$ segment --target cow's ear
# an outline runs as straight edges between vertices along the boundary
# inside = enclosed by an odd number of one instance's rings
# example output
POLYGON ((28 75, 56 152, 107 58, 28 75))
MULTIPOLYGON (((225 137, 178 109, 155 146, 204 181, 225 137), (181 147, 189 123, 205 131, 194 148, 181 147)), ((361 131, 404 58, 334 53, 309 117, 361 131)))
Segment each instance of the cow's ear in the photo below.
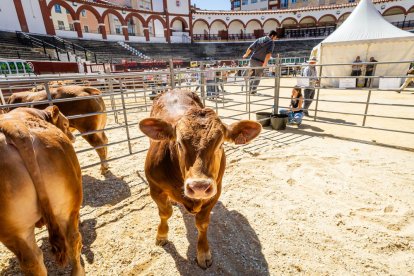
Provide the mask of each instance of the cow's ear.
POLYGON ((46 108, 45 111, 49 114, 51 123, 52 123, 56 125, 57 121, 58 123, 59 115, 59 109, 58 107, 53 105, 46 108))
POLYGON ((227 126, 227 129, 226 140, 234 142, 236 144, 245 144, 249 142, 255 138, 260 134, 262 128, 260 124, 254 121, 247 120, 244 120, 234 123, 229 126, 227 126))
POLYGON ((157 140, 162 140, 173 139, 175 135, 174 134, 174 130, 173 126, 169 123, 161 119, 151 118, 147 118, 140 121, 139 126, 140 130, 146 135, 152 139, 157 140))

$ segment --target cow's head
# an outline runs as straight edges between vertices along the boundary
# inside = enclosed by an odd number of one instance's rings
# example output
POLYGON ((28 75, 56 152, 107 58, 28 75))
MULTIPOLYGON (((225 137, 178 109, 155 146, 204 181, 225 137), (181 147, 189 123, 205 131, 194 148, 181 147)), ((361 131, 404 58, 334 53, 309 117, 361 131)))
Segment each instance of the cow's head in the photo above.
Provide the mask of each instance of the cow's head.
POLYGON ((71 141, 71 142, 75 142, 75 138, 71 131, 70 130, 69 124, 69 120, 60 112, 58 107, 56 106, 50 106, 43 110, 46 112, 48 121, 60 129, 71 141))
POLYGON ((161 119, 149 118, 142 120, 139 125, 140 129, 149 137, 154 140, 169 140, 175 142, 171 144, 176 150, 179 164, 184 181, 184 192, 187 197, 195 199, 207 199, 213 197, 217 192, 217 181, 219 177, 221 163, 224 156, 224 152, 223 145, 225 141, 233 142, 236 144, 245 144, 258 136, 261 130, 261 125, 253 121, 241 121, 234 123, 229 126, 223 124, 214 111, 209 108, 200 109, 195 108, 190 110, 174 125, 173 125, 161 119))

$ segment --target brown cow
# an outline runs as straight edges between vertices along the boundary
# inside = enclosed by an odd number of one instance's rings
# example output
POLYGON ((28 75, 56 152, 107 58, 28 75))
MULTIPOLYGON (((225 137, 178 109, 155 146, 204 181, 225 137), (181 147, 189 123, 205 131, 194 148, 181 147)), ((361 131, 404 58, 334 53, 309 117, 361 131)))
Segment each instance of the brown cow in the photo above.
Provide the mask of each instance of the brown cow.
POLYGON ((27 275, 47 275, 46 269, 44 265, 42 252, 36 244, 34 228, 43 224, 47 225, 52 250, 59 264, 65 264, 69 259, 73 267, 71 275, 84 275, 84 270, 80 262, 81 236, 78 229, 79 219, 79 212, 82 201, 82 182, 80 166, 70 139, 75 140, 69 129, 69 121, 61 114, 55 105, 42 110, 27 108, 19 108, 0 116, 0 241, 17 256, 22 270, 27 275))
POLYGON ((168 227, 167 221, 172 215, 171 200, 183 204, 188 211, 195 215, 198 232, 197 260, 199 267, 206 268, 212 265, 212 259, 207 239, 207 230, 210 218, 210 212, 218 200, 221 192, 221 185, 226 163, 225 153, 223 147, 225 140, 239 144, 245 144, 258 136, 261 130, 261 125, 253 121, 239 121, 228 126, 222 123, 214 110, 204 107, 197 95, 187 91, 173 90, 160 95, 154 100, 151 117, 143 120, 139 124, 140 129, 151 139, 145 165, 145 172, 150 188, 150 193, 159 208, 160 221, 156 238, 156 245, 163 245, 167 243, 168 227))
MULTIPOLYGON (((93 99, 78 100, 70 102, 59 102, 55 104, 65 116, 77 115, 91 113, 105 112, 106 108, 102 98, 97 98, 93 99)), ((80 133, 104 129, 106 124, 106 113, 80 118, 70 119, 70 128, 77 129, 80 133)), ((72 86, 62 86, 62 87, 50 89, 52 99, 58 99, 79 97, 95 95, 101 95, 100 91, 92 87, 72 86)), ((8 104, 24 103, 47 100, 47 94, 45 90, 37 92, 21 92, 12 94, 8 100, 8 104)), ((90 145, 94 147, 106 145, 109 141, 103 131, 83 136, 83 137, 90 145)), ((102 163, 101 168, 101 172, 104 173, 108 170, 107 157, 107 146, 96 149, 102 163)), ((35 105, 36 108, 44 108, 46 105, 35 105)))

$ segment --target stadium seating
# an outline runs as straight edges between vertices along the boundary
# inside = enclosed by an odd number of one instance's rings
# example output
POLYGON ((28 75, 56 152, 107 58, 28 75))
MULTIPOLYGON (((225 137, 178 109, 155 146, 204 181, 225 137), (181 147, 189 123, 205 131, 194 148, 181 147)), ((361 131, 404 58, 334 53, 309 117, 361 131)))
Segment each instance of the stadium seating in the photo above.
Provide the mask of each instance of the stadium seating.
MULTIPOLYGON (((139 43, 125 42, 130 46, 152 59, 159 60, 173 59, 192 60, 203 60, 207 59, 224 60, 240 59, 251 42, 245 42, 227 43, 223 42, 213 43, 176 44, 156 43, 139 43)), ((59 38, 51 36, 42 36, 30 34, 30 36, 47 43, 46 47, 48 52, 53 53, 58 48, 60 52, 75 52, 78 57, 85 59, 85 52, 88 56, 88 60, 94 62, 96 55, 96 60, 100 63, 104 62, 109 63, 120 63, 124 60, 133 61, 143 61, 144 59, 134 54, 116 42, 112 41, 59 38)), ((0 58, 19 58, 31 60, 35 60, 50 59, 44 53, 42 47, 32 48, 30 44, 26 41, 21 39, 17 39, 16 33, 0 32, 0 58)), ((309 56, 311 49, 321 41, 321 39, 305 39, 301 40, 282 40, 276 41, 275 46, 274 55, 279 54, 283 57, 304 57, 309 56)))
POLYGON ((0 32, 0 58, 11 59, 37 60, 50 60, 48 59, 54 60, 53 56, 48 54, 44 54, 44 50, 42 48, 36 47, 33 48, 23 44, 17 39, 16 33, 6 32, 0 32))

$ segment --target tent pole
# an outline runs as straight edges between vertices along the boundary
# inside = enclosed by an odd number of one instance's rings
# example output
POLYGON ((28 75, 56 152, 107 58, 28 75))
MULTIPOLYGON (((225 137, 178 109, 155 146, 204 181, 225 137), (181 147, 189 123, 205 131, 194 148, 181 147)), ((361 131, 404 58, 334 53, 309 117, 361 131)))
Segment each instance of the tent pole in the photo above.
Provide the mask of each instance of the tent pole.
POLYGON ((321 43, 320 51, 319 56, 320 57, 318 62, 321 64, 319 72, 318 81, 319 79, 319 85, 317 91, 315 107, 314 121, 316 121, 318 109, 319 95, 320 94, 321 78, 323 69, 322 58, 323 48, 323 44, 321 43))

